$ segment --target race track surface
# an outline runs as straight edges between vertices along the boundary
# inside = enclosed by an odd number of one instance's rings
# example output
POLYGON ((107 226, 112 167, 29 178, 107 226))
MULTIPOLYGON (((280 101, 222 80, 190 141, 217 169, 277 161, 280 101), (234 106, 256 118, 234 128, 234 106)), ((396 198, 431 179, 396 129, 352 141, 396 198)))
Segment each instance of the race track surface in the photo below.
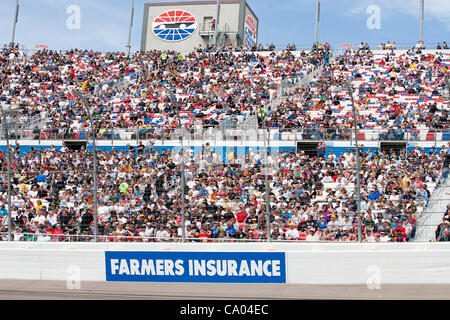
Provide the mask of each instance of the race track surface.
POLYGON ((175 284, 169 283, 133 283, 111 282, 81 282, 79 288, 68 289, 74 285, 59 281, 51 281, 1 280, 0 285, 0 300, 89 300, 93 299, 98 300, 192 300, 200 299, 205 300, 223 300, 234 299, 256 300, 311 299, 317 300, 330 299, 350 299, 363 300, 368 299, 372 300, 381 299, 419 299, 446 300, 450 299, 450 285, 383 285, 378 289, 371 289, 361 285, 335 285, 331 286, 321 285, 249 284, 201 284, 179 283, 175 284))

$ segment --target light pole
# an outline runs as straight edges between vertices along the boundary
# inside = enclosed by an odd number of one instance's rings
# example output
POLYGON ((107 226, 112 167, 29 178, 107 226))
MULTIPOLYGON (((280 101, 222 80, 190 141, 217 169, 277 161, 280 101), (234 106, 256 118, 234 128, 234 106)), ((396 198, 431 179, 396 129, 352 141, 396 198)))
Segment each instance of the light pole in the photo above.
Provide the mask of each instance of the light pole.
POLYGON ((269 174, 268 153, 268 148, 270 137, 270 133, 268 124, 264 129, 264 124, 266 117, 264 117, 263 122, 264 137, 265 153, 264 158, 265 156, 265 194, 266 214, 266 218, 267 238, 268 242, 271 242, 270 223, 270 213, 269 192, 269 185, 268 178, 269 174))
MULTIPOLYGON (((90 123, 91 130, 93 143, 93 169, 94 189, 93 187, 94 201, 94 242, 98 242, 98 197, 97 190, 98 186, 97 181, 97 167, 96 144, 96 140, 94 126, 92 117, 90 111, 88 107, 88 102, 85 94, 79 93, 78 95, 82 100, 82 104, 89 119, 90 123)), ((87 145, 86 148, 87 150, 87 145)))
POLYGON ((11 152, 10 147, 8 126, 6 116, 2 104, 0 104, 0 109, 2 114, 3 122, 3 126, 5 137, 7 144, 7 178, 8 180, 7 189, 8 205, 7 203, 8 211, 8 240, 12 242, 12 229, 11 206, 11 152))
POLYGON ((14 44, 15 40, 15 35, 16 25, 18 21, 19 5, 19 4, 18 0, 16 0, 15 13, 13 24, 12 38, 11 43, 12 44, 14 44))
POLYGON ((318 27, 320 19, 320 0, 317 0, 316 7, 316 14, 315 31, 314 44, 317 45, 318 45, 318 27))
POLYGON ((127 47, 127 56, 130 56, 131 46, 131 33, 133 24, 134 12, 134 0, 131 0, 131 6, 130 21, 128 37, 128 43, 126 47, 127 47))
POLYGON ((420 25, 419 42, 422 46, 423 44, 423 29, 424 11, 424 0, 420 0, 420 25))
POLYGON ((184 147, 183 143, 184 137, 184 133, 181 127, 181 122, 179 114, 178 105, 176 104, 177 111, 177 115, 180 128, 182 132, 180 139, 181 147, 181 155, 182 153, 181 160, 181 191, 182 213, 182 218, 181 222, 182 232, 182 241, 184 244, 185 240, 185 174, 184 153, 184 147))
MULTIPOLYGON (((2 119, 4 132, 7 145, 7 180, 8 178, 7 190, 8 204, 7 202, 8 218, 8 241, 12 241, 12 228, 11 205, 11 151, 9 139, 9 134, 8 125, 5 112, 2 103, 0 103, 0 111, 2 115, 2 119)), ((8 62, 2 71, 4 73, 8 66, 8 62)))
POLYGON ((185 240, 185 175, 184 152, 184 146, 183 141, 184 137, 184 133, 182 129, 181 122, 177 100, 175 96, 171 90, 164 87, 169 94, 173 104, 175 105, 178 121, 179 126, 182 133, 180 137, 181 149, 181 185, 181 203, 182 207, 181 217, 182 239, 183 244, 185 240))
POLYGON ((358 139, 358 135, 357 120, 355 104, 354 105, 353 91, 348 81, 346 83, 351 99, 353 113, 354 125, 355 134, 356 156, 356 181, 357 205, 358 227, 358 242, 361 242, 361 203, 360 180, 360 169, 361 171, 360 165, 359 150, 358 139))

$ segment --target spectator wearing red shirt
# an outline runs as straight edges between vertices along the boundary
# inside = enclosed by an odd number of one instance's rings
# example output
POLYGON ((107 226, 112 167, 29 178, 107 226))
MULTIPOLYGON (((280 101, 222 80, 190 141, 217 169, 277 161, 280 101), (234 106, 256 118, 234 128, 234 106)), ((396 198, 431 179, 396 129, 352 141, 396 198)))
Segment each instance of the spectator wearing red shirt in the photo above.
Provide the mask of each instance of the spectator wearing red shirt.
POLYGON ((403 225, 403 221, 399 219, 397 227, 396 227, 392 230, 395 232, 400 231, 401 234, 405 236, 406 236, 406 230, 403 225))
POLYGON ((210 230, 210 226, 207 222, 202 229, 200 231, 197 238, 202 239, 205 241, 209 238, 211 237, 212 231, 210 230))
POLYGON ((65 237, 60 235, 64 234, 63 233, 63 230, 60 224, 57 224, 55 229, 53 229, 53 233, 51 234, 55 235, 54 238, 58 240, 56 241, 61 241, 65 240, 65 237))
POLYGON ((300 229, 302 230, 299 230, 299 235, 298 240, 306 240, 307 234, 304 229, 300 229))
POLYGON ((242 205, 241 207, 241 211, 237 212, 236 216, 236 220, 240 223, 246 222, 245 221, 248 215, 245 209, 245 207, 244 209, 242 205))
POLYGON ((48 233, 46 234, 53 234, 54 230, 52 226, 49 224, 48 224, 46 228, 45 227, 45 231, 48 233))

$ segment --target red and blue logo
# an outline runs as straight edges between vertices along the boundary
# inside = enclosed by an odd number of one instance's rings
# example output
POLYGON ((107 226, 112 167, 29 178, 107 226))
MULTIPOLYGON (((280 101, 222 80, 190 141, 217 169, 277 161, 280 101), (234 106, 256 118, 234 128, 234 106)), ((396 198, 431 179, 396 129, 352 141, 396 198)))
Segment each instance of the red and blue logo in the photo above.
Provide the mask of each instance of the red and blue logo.
POLYGON ((248 15, 245 20, 245 26, 244 31, 245 35, 245 39, 248 46, 251 47, 257 43, 257 32, 256 23, 252 16, 248 15))
POLYGON ((182 10, 170 10, 161 14, 157 17, 155 19, 152 26, 153 33, 159 38, 166 41, 178 41, 183 40, 189 37, 193 34, 197 27, 197 21, 193 15, 186 11, 182 10))

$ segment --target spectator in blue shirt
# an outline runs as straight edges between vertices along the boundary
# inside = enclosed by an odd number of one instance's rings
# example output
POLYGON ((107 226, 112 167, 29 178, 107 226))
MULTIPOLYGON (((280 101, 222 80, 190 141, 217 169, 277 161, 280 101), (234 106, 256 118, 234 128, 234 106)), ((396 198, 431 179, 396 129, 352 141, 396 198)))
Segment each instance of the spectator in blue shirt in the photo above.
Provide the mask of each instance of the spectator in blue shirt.
POLYGON ((0 216, 4 217, 8 212, 7 209, 6 209, 4 204, 2 204, 0 208, 0 216))
POLYGON ((235 236, 236 232, 236 230, 231 222, 228 222, 227 227, 225 230, 225 234, 227 238, 233 238, 235 236))
POLYGON ((368 196, 368 199, 371 200, 378 200, 380 197, 380 192, 376 189, 374 190, 372 190, 368 196))
POLYGON ((200 186, 199 189, 199 196, 202 197, 207 197, 209 193, 208 190, 204 189, 203 190, 200 186))
POLYGON ((402 195, 401 196, 401 200, 411 200, 415 197, 410 193, 412 192, 407 192, 402 195))
POLYGON ((394 217, 392 220, 391 225, 391 230, 393 230, 398 227, 398 217, 394 217))
POLYGON ((369 160, 373 158, 374 154, 371 150, 370 147, 367 151, 367 160, 369 160))
POLYGON ((217 238, 218 235, 221 229, 220 224, 219 222, 215 222, 214 227, 212 229, 212 236, 213 238, 217 238))
POLYGON ((317 224, 320 231, 322 231, 327 228, 328 222, 325 218, 324 216, 321 216, 317 224))
POLYGON ((420 188, 420 189, 416 191, 416 199, 418 199, 422 200, 423 199, 427 200, 428 198, 428 193, 423 186, 421 187, 420 188), (419 198, 419 194, 422 197, 420 198, 419 198))
POLYGON ((290 211, 283 211, 282 216, 282 217, 285 221, 289 221, 292 217, 292 215, 290 211))
POLYGON ((296 197, 297 197, 301 196, 304 192, 303 186, 302 185, 298 185, 294 191, 296 197))

